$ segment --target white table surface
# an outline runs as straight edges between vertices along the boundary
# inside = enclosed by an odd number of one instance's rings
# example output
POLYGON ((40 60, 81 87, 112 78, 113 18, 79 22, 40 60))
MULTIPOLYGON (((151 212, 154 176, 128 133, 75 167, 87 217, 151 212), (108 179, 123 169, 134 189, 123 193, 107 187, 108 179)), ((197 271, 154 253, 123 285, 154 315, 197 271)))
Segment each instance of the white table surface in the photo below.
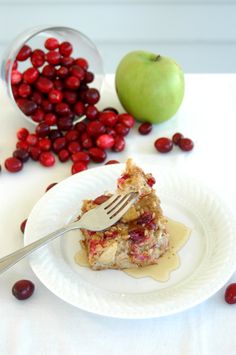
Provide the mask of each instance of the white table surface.
MULTIPOLYGON (((208 300, 201 304, 182 313, 158 319, 138 320, 122 320, 103 317, 82 311, 60 300, 43 285, 32 272, 26 258, 0 276, 0 355, 82 354, 103 355, 133 354, 209 355, 235 354, 236 344, 235 331, 236 305, 230 306, 223 299, 225 287, 208 300), (30 299, 20 302, 11 295, 11 288, 14 282, 23 278, 31 279, 35 284, 36 288, 34 295, 30 299)), ((154 127, 153 132, 147 136, 139 136, 136 129, 127 137, 127 147, 123 153, 109 153, 109 159, 117 159, 123 163, 127 157, 133 157, 137 163, 148 162, 164 168, 181 169, 183 173, 195 176, 202 180, 220 195, 236 215, 235 161, 236 145, 236 75, 213 74, 209 75, 189 74, 186 77, 186 92, 184 101, 178 113, 170 121, 154 127), (195 149, 189 153, 184 153, 176 149, 167 155, 158 154, 152 145, 156 138, 165 135, 170 136, 177 131, 181 132, 195 141, 195 149)), ((0 175, 0 258, 23 246, 23 237, 19 229, 20 223, 27 217, 35 203, 43 194, 46 187, 53 182, 58 182, 70 175, 70 163, 58 164, 52 168, 43 168, 34 162, 28 162, 20 173, 10 174, 4 168, 4 160, 13 152, 15 145, 15 134, 18 128, 25 126, 31 128, 30 124, 17 114, 4 93, 1 84, 0 91, 0 161, 2 168, 0 175)), ((112 75, 108 75, 102 95, 101 107, 114 106, 120 109, 114 88, 112 75)), ((236 272, 229 282, 236 282, 236 272)))

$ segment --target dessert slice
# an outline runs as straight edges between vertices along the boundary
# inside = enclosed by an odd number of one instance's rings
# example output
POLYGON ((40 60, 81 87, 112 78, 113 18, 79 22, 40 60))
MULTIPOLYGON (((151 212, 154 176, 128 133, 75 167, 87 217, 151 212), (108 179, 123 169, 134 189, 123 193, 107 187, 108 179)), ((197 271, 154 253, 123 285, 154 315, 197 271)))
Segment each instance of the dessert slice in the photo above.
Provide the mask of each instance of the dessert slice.
MULTIPOLYGON (((116 224, 104 231, 94 232, 86 230, 81 230, 84 238, 81 242, 82 246, 86 251, 90 267, 94 270, 109 269, 121 269, 145 266, 158 263, 158 258, 168 249, 168 234, 166 230, 167 219, 163 215, 160 205, 160 201, 152 187, 156 181, 151 174, 146 174, 129 159, 126 164, 125 171, 118 180, 117 187, 117 192, 123 194, 131 191, 138 192, 139 196, 136 202, 116 224)), ((82 207, 82 214, 102 203, 106 201, 112 194, 105 194, 98 197, 94 200, 85 200, 82 207)))

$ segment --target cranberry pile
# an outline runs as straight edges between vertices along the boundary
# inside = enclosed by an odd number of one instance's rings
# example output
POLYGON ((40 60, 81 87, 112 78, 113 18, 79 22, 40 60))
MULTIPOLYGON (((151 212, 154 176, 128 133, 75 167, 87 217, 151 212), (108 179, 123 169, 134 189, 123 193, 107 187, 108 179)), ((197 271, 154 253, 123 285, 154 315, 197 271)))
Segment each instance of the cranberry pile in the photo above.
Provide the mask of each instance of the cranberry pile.
POLYGON ((96 106, 100 98, 99 90, 88 86, 94 79, 94 74, 89 70, 89 62, 84 58, 72 58, 73 47, 71 43, 67 42, 60 43, 56 38, 48 38, 44 44, 45 50, 37 49, 33 50, 28 45, 24 45, 18 53, 12 72, 11 81, 13 95, 18 106, 26 116, 30 117, 37 125, 34 132, 30 132, 25 128, 21 128, 17 133, 16 149, 11 157, 7 158, 5 162, 5 168, 11 172, 19 172, 30 158, 46 167, 52 166, 56 163, 55 154, 61 162, 72 161, 71 174, 79 172, 86 169, 90 161, 98 163, 104 162, 107 156, 106 150, 110 149, 115 152, 121 152, 125 147, 125 137, 136 122, 130 114, 119 114, 116 109, 109 107, 100 112, 96 106), (18 63, 27 61, 30 65, 23 73, 18 70, 18 63), (85 119, 76 123, 78 118, 85 119))
POLYGON ((175 133, 172 137, 172 139, 165 137, 158 138, 154 143, 155 148, 161 153, 166 153, 170 152, 173 148, 174 145, 178 146, 181 150, 187 152, 193 149, 194 145, 193 141, 191 139, 187 138, 186 138, 180 133, 175 133))

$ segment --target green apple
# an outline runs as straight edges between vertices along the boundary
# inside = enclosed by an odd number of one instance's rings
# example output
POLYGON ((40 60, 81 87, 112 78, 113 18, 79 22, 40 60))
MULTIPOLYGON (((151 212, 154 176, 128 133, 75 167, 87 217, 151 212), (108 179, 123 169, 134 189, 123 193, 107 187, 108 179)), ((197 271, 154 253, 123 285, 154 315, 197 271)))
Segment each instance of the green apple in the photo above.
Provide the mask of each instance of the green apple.
POLYGON ((178 64, 173 60, 167 57, 143 51, 135 51, 129 53, 122 59, 117 68, 115 78, 115 82, 117 94, 122 105, 126 111, 140 121, 147 121, 153 123, 159 123, 169 119, 175 114, 180 106, 184 96, 184 73, 178 64))

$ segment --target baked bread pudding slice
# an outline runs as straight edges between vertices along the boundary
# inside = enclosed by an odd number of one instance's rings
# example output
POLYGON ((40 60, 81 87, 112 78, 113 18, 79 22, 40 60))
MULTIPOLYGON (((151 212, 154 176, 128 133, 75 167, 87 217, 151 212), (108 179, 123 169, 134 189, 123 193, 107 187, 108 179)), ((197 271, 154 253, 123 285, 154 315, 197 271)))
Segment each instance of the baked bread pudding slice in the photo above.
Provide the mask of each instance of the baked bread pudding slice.
MULTIPOLYGON (((166 228, 167 220, 164 216, 160 205, 160 201, 152 187, 155 183, 155 180, 151 174, 146 174, 129 159, 126 164, 126 167, 124 172, 117 182, 117 192, 121 194, 133 191, 139 193, 138 198, 134 205, 127 211, 119 221, 107 230, 94 232, 82 229, 83 239, 80 243, 86 251, 90 267, 94 270, 109 269, 123 269, 128 268, 141 267, 157 263, 160 256, 167 250, 169 237, 166 228)), ((105 194, 98 197, 94 200, 84 200, 82 208, 82 214, 106 201, 112 194, 105 194)))

